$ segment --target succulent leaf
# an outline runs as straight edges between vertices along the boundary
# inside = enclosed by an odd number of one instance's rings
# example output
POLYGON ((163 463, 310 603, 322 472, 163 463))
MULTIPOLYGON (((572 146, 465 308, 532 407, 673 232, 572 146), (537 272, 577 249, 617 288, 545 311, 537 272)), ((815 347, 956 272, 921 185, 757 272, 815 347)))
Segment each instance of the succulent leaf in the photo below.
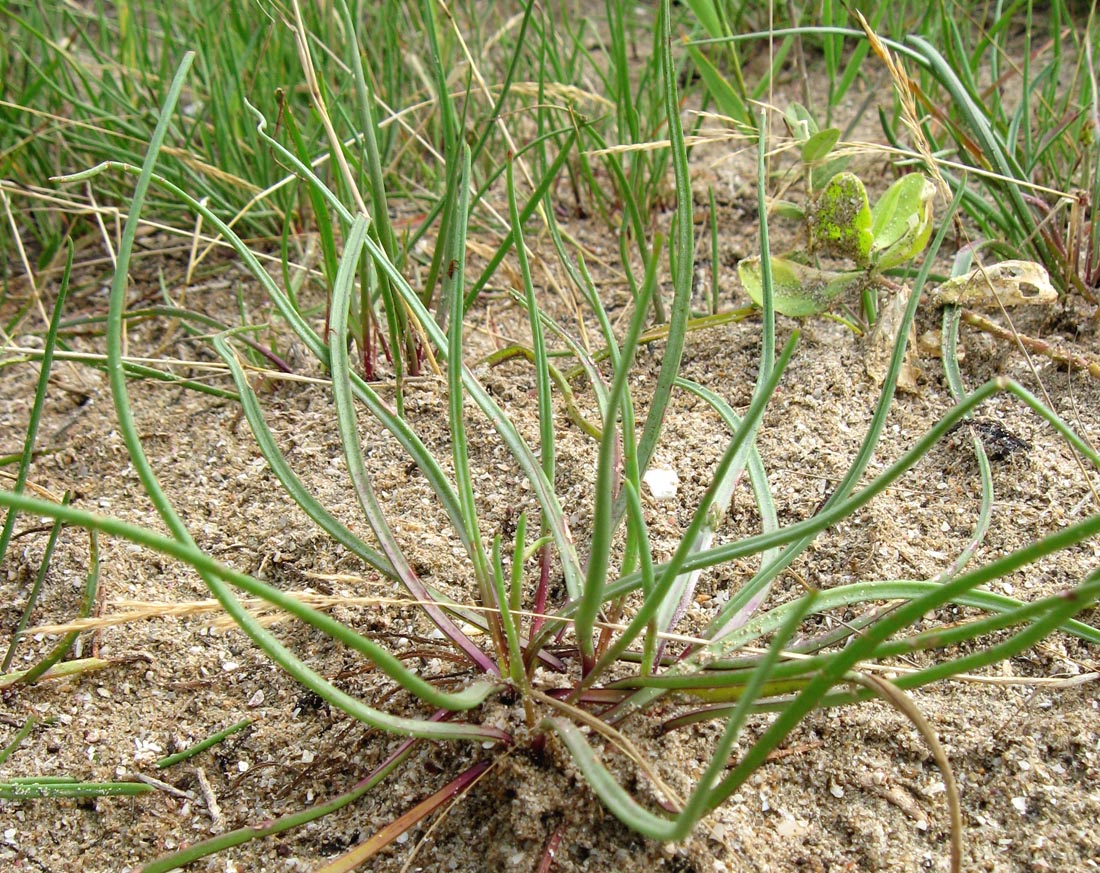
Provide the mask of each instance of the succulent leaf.
POLYGON ((865 267, 869 265, 872 246, 872 216, 863 182, 851 172, 843 172, 835 175, 819 193, 815 199, 808 216, 812 250, 833 257, 853 260, 858 266, 865 267))

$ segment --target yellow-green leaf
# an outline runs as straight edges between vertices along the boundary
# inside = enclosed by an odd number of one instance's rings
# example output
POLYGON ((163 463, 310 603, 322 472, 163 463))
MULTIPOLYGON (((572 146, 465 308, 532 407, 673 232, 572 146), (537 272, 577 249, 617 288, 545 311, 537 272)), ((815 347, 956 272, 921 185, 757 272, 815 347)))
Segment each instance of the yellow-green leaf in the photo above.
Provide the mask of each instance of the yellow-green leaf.
MULTIPOLYGON (((821 270, 782 258, 771 257, 774 309, 781 314, 791 317, 805 317, 825 311, 832 302, 846 292, 857 289, 866 278, 864 271, 841 272, 821 270)), ((759 256, 740 261, 738 268, 738 274, 750 298, 758 305, 763 305, 763 282, 759 256)))
POLYGON ((871 249, 871 260, 879 270, 885 270, 910 260, 922 251, 930 238, 932 227, 932 203, 936 187, 922 174, 914 173, 902 177, 893 183, 876 204, 871 214, 871 231, 873 238, 871 249))

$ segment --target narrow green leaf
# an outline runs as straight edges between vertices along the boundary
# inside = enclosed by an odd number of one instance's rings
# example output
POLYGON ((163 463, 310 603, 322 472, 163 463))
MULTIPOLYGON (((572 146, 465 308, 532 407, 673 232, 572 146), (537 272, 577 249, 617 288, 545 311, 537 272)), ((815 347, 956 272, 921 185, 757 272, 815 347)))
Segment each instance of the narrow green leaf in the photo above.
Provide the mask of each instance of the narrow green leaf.
POLYGON ((345 244, 345 249, 332 290, 331 329, 332 334, 331 353, 332 386, 338 426, 351 482, 364 514, 385 556, 406 589, 421 604, 423 609, 444 635, 469 657, 471 662, 490 675, 497 675, 499 671, 493 661, 481 651, 435 603, 404 555, 373 489, 363 458, 354 404, 347 346, 348 313, 360 255, 368 237, 369 218, 361 215, 355 218, 345 244))
POLYGON ((228 737, 251 725, 256 720, 250 717, 242 720, 205 738, 186 749, 158 760, 155 765, 157 769, 164 769, 191 758, 216 745, 228 737))
POLYGON ((693 283, 695 242, 694 238, 693 199, 687 149, 680 117, 680 103, 672 54, 671 15, 667 2, 661 2, 657 43, 660 61, 661 87, 668 130, 676 196, 676 206, 669 246, 674 296, 669 317, 669 328, 662 360, 650 408, 638 443, 637 460, 639 475, 644 474, 655 451, 671 394, 672 384, 679 374, 686 336, 686 325, 689 316, 693 283))
POLYGON ((720 13, 716 7, 714 0, 686 0, 686 4, 690 9, 710 38, 719 38, 726 35, 722 26, 720 13))
POLYGON ((713 63, 712 63, 696 46, 688 45, 688 52, 707 90, 721 114, 739 121, 744 121, 751 118, 751 114, 748 110, 745 103, 735 89, 713 63))
POLYGON ((0 781, 0 799, 15 801, 40 798, 77 798, 119 796, 131 796, 150 792, 155 790, 151 785, 138 782, 114 782, 108 783, 80 782, 64 777, 28 777, 0 781))
MULTIPOLYGON (((65 267, 45 339, 38 379, 24 438, 24 445, 13 489, 18 493, 24 489, 34 455, 34 449, 49 382, 54 355, 57 344, 57 336, 67 297, 73 265, 74 247, 69 238, 65 267)), ((17 513, 10 510, 6 516, 0 536, 0 562, 2 562, 14 531, 17 513)))

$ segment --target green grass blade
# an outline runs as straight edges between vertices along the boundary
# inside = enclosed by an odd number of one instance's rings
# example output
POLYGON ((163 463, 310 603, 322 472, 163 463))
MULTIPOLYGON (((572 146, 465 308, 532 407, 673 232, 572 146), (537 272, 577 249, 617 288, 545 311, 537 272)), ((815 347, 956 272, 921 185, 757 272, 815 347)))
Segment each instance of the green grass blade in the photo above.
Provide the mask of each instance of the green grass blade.
MULTIPOLYGON (((1100 470, 1100 455, 1051 410, 1028 391, 1012 380, 1002 377, 986 382, 949 411, 934 425, 900 458, 867 485, 842 502, 822 510, 814 516, 774 532, 747 537, 737 542, 713 548, 685 559, 683 569, 712 566, 734 559, 751 555, 772 547, 785 545, 824 530, 867 504, 917 464, 945 434, 961 421, 975 408, 996 394, 1007 391, 1025 403, 1046 421, 1096 468, 1100 470)), ((637 574, 630 574, 610 584, 606 593, 608 598, 619 597, 639 587, 640 580, 637 574)), ((575 610, 575 604, 568 604, 557 614, 565 619, 575 610)), ((1074 531, 1092 530, 1094 520, 1087 520, 1085 529, 1075 525, 1074 531)))
MULTIPOLYGON (((19 681, 23 684, 32 684, 51 670, 67 656, 79 636, 80 631, 73 631, 64 635, 44 658, 31 668, 24 672, 19 681)), ((96 606, 98 589, 100 565, 97 533, 90 531, 90 568, 85 580, 85 584, 80 606, 77 615, 77 619, 89 617, 96 606)))
POLYGON ((549 481, 554 481, 555 465, 555 440, 550 369, 542 325, 543 321, 536 297, 523 231, 523 224, 516 196, 513 163, 510 159, 507 166, 507 187, 513 239, 522 282, 531 333, 531 347, 533 351, 539 419, 540 448, 543 471, 549 481))
MULTIPOLYGON (((371 485, 361 451, 350 376, 350 363, 347 350, 348 314, 360 256, 367 237, 369 220, 365 215, 355 218, 345 243, 345 248, 333 289, 333 303, 331 315, 331 356, 332 386, 340 435, 350 479, 364 514, 387 560, 402 583, 444 635, 463 651, 478 668, 491 675, 498 675, 497 665, 482 652, 432 600, 430 593, 420 581, 406 558, 392 531, 371 485)), ((475 550, 481 545, 475 541, 475 550)))
POLYGON ((165 769, 183 761, 187 760, 200 754, 207 749, 211 748, 230 736, 240 731, 254 723, 255 719, 250 717, 240 721, 222 730, 218 731, 186 749, 158 760, 155 765, 157 769, 165 769))
MULTIPOLYGON (((443 286, 452 314, 448 327, 448 420, 455 479, 466 529, 473 548, 470 554, 481 605, 506 609, 506 603, 498 602, 493 589, 493 572, 490 568, 482 539, 469 461, 465 421, 463 371, 464 323, 462 308, 465 284, 466 243, 469 220, 469 200, 471 157, 468 145, 464 144, 459 160, 453 209, 449 219, 450 232, 446 249, 446 266, 443 286)), ((489 615, 490 634, 499 660, 505 658, 506 644, 498 616, 489 615)))
MULTIPOLYGON (((823 508, 825 512, 845 500, 870 464, 887 420, 904 360, 909 328, 915 318, 921 290, 931 269, 935 257, 951 224, 950 216, 954 215, 962 196, 962 189, 956 191, 944 221, 932 241, 923 264, 914 280, 907 306, 898 328, 898 336, 870 426, 849 469, 823 508)), ((746 619, 766 596, 772 582, 813 540, 809 536, 789 545, 783 553, 764 563, 758 573, 738 592, 734 594, 707 627, 703 635, 712 638, 735 627, 746 619)), ((762 247, 762 265, 768 250, 762 247)), ((762 235, 766 233, 766 222, 762 222, 762 235)), ((765 283, 765 305, 769 301, 765 283)))
MULTIPOLYGON (((188 556, 184 559, 197 569, 214 596, 248 636, 273 660, 298 681, 353 717, 385 730, 417 736, 434 736, 447 727, 443 734, 470 734, 466 726, 429 724, 415 719, 398 718, 378 711, 337 689, 298 659, 267 630, 249 614, 223 580, 224 576, 211 572, 198 559, 200 554, 184 523, 175 511, 160 485, 141 444, 128 399, 125 371, 121 365, 121 331, 129 264, 143 201, 153 176, 153 168, 164 138, 168 120, 182 90, 192 55, 187 55, 177 70, 135 189, 117 258, 117 268, 110 295, 107 338, 108 372, 119 429, 138 477, 165 524, 188 556)), ((62 519, 67 508, 45 504, 47 515, 62 519)), ((263 585, 265 598, 274 603, 275 590, 263 585)), ((2 494, 0 500, 16 501, 16 495, 2 494)), ((237 582, 251 583, 256 581, 237 575, 237 582)), ((406 683, 419 677, 405 676, 406 683)), ((85 522, 91 518, 82 513, 85 522)))
POLYGON ((1043 263, 1055 263, 1054 256, 1042 234, 1038 233, 1034 216, 1024 200, 1018 181, 1024 183, 1030 181, 1003 141, 995 133, 987 114, 970 94, 961 79, 934 47, 920 36, 910 35, 907 41, 915 47, 939 83, 945 88, 977 138, 984 156, 991 162, 996 172, 1012 181, 1001 182, 998 189, 1006 199, 1023 237, 1029 239, 1043 263))
MULTIPOLYGON (((668 598, 677 578, 693 558, 693 547, 701 530, 705 525, 716 495, 735 459, 749 443, 797 343, 799 334, 795 332, 785 347, 762 390, 755 395, 746 412, 741 424, 717 465, 713 479, 670 561, 655 568, 655 579, 652 590, 627 626, 608 647, 589 675, 595 677, 608 668, 637 637, 657 614, 661 606, 668 598)), ((610 586, 604 586, 604 599, 611 599, 610 586)), ((578 687, 578 692, 591 683, 590 679, 578 687)))
MULTIPOLYGON (((520 213, 520 225, 524 224, 538 209, 540 200, 548 198, 551 187, 568 158, 571 149, 576 139, 576 134, 571 132, 520 213)), ((499 245, 478 279, 472 286, 464 302, 464 311, 468 310, 478 295, 486 286, 515 243, 514 234, 508 234, 499 245)))
POLYGON ((679 374, 686 334, 686 325, 690 312, 691 293, 694 277, 694 231, 691 186, 687 152, 680 116, 680 105, 671 48, 672 33, 670 3, 666 0, 660 4, 658 51, 660 60, 661 86, 668 127, 676 194, 676 209, 673 221, 674 235, 670 241, 670 255, 674 296, 670 313, 668 335, 651 405, 644 424, 637 451, 639 472, 644 474, 656 448, 675 379, 679 374))
POLYGON ((0 749, 0 765, 3 765, 18 748, 40 722, 32 717, 29 716, 8 744, 2 749, 0 749))
POLYGON ((352 803, 376 787, 407 760, 420 743, 420 739, 408 739, 400 745, 380 766, 350 789, 330 800, 260 825, 249 825, 197 842, 169 855, 161 857, 142 868, 142 873, 165 873, 185 866, 201 859, 255 839, 287 832, 338 811, 352 803))
POLYGON ((213 337, 213 346, 228 366, 238 392, 243 412, 259 449, 270 469, 286 492, 322 530, 370 566, 387 576, 396 577, 396 572, 385 557, 365 544, 345 526, 336 520, 308 491, 286 461, 264 419, 258 400, 236 355, 228 344, 225 334, 213 337))
MULTIPOLYGON (((153 176, 156 182, 210 223, 230 244, 290 328, 323 366, 329 367, 329 350, 303 316, 276 284, 254 253, 232 229, 214 213, 187 192, 163 177, 153 176)), ((461 536, 462 528, 457 496, 438 463, 403 419, 393 413, 372 388, 355 373, 349 373, 353 393, 368 409, 371 414, 390 432, 417 463, 461 536)), ((292 153, 268 137, 267 142, 277 149, 285 160, 294 166, 312 183, 316 184, 326 200, 351 225, 352 215, 306 164, 302 164, 292 153)), ((132 174, 137 169, 125 164, 103 164, 93 169, 67 178, 76 182, 110 168, 116 168, 132 174)), ((366 247, 371 248, 372 243, 369 239, 366 247)))
POLYGON ((15 801, 42 798, 84 798, 118 796, 133 796, 150 792, 155 790, 153 786, 139 782, 110 782, 106 783, 82 782, 64 777, 25 777, 0 781, 0 799, 15 801))
MULTIPOLYGON (((616 459, 619 443, 619 430, 616 425, 627 396, 628 378, 640 335, 644 327, 649 300, 655 281, 646 281, 640 289, 620 353, 605 412, 597 462, 592 529, 586 577, 575 619, 575 633, 582 660, 582 670, 586 676, 590 674, 595 660, 594 626, 597 615, 604 603, 604 590, 607 582, 615 523, 614 508, 616 497, 616 459)), ((659 249, 655 249, 651 268, 659 253, 659 249)), ((652 267, 647 273, 655 275, 652 267)))
MULTIPOLYGON (((398 659, 381 647, 324 613, 307 606, 293 596, 219 562, 191 543, 162 535, 141 527, 67 506, 0 490, 0 504, 122 538, 192 566, 205 578, 213 579, 217 590, 221 592, 222 580, 293 615, 368 658, 394 680, 431 704, 453 711, 465 711, 478 707, 495 688, 492 683, 480 682, 454 694, 443 693, 410 670, 398 659)), ((509 738, 496 728, 459 724, 431 725, 422 720, 392 716, 371 707, 337 689, 284 649, 277 640, 270 640, 263 638, 261 648, 296 680, 354 718, 385 731, 412 736, 439 739, 471 739, 509 742, 509 738)), ((249 636, 260 627, 242 607, 229 612, 236 619, 236 612, 242 612, 249 636)))
MULTIPOLYGON (((13 630, 7 651, 0 665, 0 673, 6 673, 10 666, 23 633, 37 604, 62 527, 60 521, 55 521, 48 537, 35 579, 27 596, 27 600, 13 630)), ((71 500, 71 492, 66 492, 62 502, 66 506, 71 500)), ((27 682, 26 674, 20 681, 27 682)), ((9 517, 15 514, 9 511, 9 517)))
MULTIPOLYGON (((58 338, 58 333, 68 292, 75 248, 69 240, 65 267, 45 339, 36 387, 26 430, 19 468, 16 473, 13 491, 21 493, 25 485, 34 455, 34 448, 48 387, 48 382, 58 338)), ((10 510, 6 515, 0 538, 0 563, 4 558, 14 530, 17 514, 10 510)), ((3 670, 7 669, 10 659, 10 655, 5 661, 3 670)))
MULTIPOLYGON (((561 507, 552 485, 546 478, 534 454, 519 434, 514 425, 468 369, 463 367, 464 388, 488 418, 530 481, 536 496, 550 518, 563 518, 561 507)), ((448 343, 445 336, 419 296, 369 236, 364 243, 379 270, 388 274, 395 290, 409 308, 435 348, 445 357, 448 343)), ((307 344, 316 343, 316 352, 322 360, 328 359, 327 350, 309 327, 287 303, 283 294, 272 283, 254 257, 243 244, 237 251, 259 271, 256 276, 283 314, 307 344)), ((572 540, 564 524, 551 526, 561 563, 565 584, 571 598, 580 595, 583 576, 572 540)), ((370 409, 398 438, 415 459, 431 461, 430 453, 420 450, 419 442, 411 440, 403 423, 389 414, 384 405, 373 398, 375 403, 370 409)), ((308 179, 317 180, 312 170, 265 133, 266 120, 253 108, 261 137, 299 172, 308 179)), ((462 530, 462 516, 455 493, 441 478, 431 480, 457 529, 462 530)), ((322 186, 324 196, 350 223, 352 216, 334 195, 322 186)), ((370 403, 373 392, 353 378, 358 397, 370 403)), ((168 183, 167 187, 179 196, 186 197, 186 193, 168 183)), ((199 204, 189 201, 192 208, 199 208, 199 204)), ((432 479, 430 466, 425 472, 432 479)))
POLYGON ((709 763, 677 820, 673 838, 684 838, 704 815, 716 806, 711 787, 719 783, 719 779, 728 766, 734 744, 737 740, 755 701, 763 690, 774 670, 786 645, 796 632, 801 621, 813 608, 816 592, 812 592, 798 600, 769 646, 766 654, 751 673, 736 707, 731 712, 709 763))

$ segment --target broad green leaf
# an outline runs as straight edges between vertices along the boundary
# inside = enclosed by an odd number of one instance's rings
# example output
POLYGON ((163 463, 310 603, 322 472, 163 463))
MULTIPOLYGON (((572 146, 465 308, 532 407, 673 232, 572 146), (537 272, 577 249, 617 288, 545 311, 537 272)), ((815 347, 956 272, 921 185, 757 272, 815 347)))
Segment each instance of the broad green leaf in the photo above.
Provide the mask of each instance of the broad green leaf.
MULTIPOLYGON (((819 313, 827 309, 832 301, 848 291, 856 289, 866 280, 866 274, 862 271, 839 272, 822 270, 782 258, 771 257, 773 281, 774 306, 778 313, 791 317, 805 317, 819 313)), ((759 256, 741 260, 738 266, 739 277, 751 299, 758 305, 763 305, 763 286, 759 256)))
POLYGON ((841 131, 837 128, 828 128, 812 135, 803 143, 801 151, 802 160, 807 163, 813 163, 826 157, 832 150, 840 139, 841 131))
POLYGON ((833 257, 850 259, 863 268, 869 265, 872 242, 872 217, 865 189, 860 179, 851 172, 843 172, 834 176, 815 198, 808 216, 812 250, 833 257))
POLYGON ((902 177, 893 183, 878 201, 871 213, 871 231, 873 238, 871 249, 871 260, 879 270, 889 269, 913 258, 923 250, 930 238, 932 227, 932 202, 936 187, 922 174, 914 173, 902 177))

